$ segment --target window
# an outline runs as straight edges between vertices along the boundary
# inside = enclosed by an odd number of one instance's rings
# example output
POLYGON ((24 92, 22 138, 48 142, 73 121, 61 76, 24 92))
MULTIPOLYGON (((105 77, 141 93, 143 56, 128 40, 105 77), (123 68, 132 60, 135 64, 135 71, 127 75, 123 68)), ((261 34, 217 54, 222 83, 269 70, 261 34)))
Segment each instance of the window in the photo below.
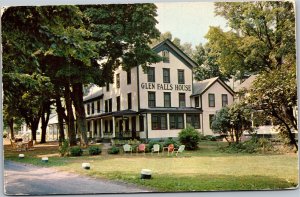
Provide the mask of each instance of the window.
POLYGON ((200 127, 200 115, 198 114, 187 114, 186 116, 186 120, 187 124, 188 124, 196 129, 199 129, 200 127))
POLYGON ((185 82, 184 74, 184 70, 180 70, 182 69, 178 70, 178 84, 184 84, 185 82))
POLYGON ((144 117, 142 116, 140 116, 139 119, 140 131, 144 131, 144 117))
POLYGON ((119 88, 120 88, 120 74, 118 74, 120 73, 116 74, 116 87, 119 88))
POLYGON ((168 68, 163 68, 163 83, 170 83, 170 69, 168 68))
POLYGON ((92 110, 91 108, 92 113, 93 115, 95 111, 93 110, 95 110, 94 105, 94 101, 93 103, 92 101, 91 106, 92 110))
POLYGON ((171 93, 169 92, 164 92, 164 107, 171 107, 171 93))
POLYGON ((110 132, 113 132, 113 120, 111 120, 109 121, 110 125, 110 132))
POLYGON ((152 120, 151 122, 152 126, 152 130, 166 130, 167 128, 167 115, 165 114, 152 114, 152 120))
POLYGON ((100 101, 97 101, 97 113, 100 113, 100 101))
POLYGON ((209 103, 209 107, 215 107, 215 94, 208 94, 209 103))
POLYGON ((186 107, 185 98, 185 93, 179 93, 179 107, 186 107))
POLYGON ((109 112, 112 112, 112 99, 107 100, 109 101, 109 112))
POLYGON ((108 100, 105 100, 105 112, 108 112, 108 100))
POLYGON ((183 114, 170 114, 169 120, 170 122, 170 129, 183 129, 184 127, 184 118, 183 114))
POLYGON ((195 107, 199 107, 199 97, 195 97, 194 100, 195 98, 194 102, 195 100, 195 107))
POLYGON ((108 93, 109 89, 109 83, 106 83, 106 90, 108 93))
POLYGON ((117 102, 117 111, 120 111, 120 96, 119 96, 116 98, 117 102))
POLYGON ((127 99, 128 103, 128 109, 132 109, 132 97, 131 93, 128 93, 128 99, 127 97, 128 101, 127 99))
POLYGON ((226 94, 222 94, 222 107, 226 106, 227 104, 228 106, 228 95, 226 94))
POLYGON ((209 116, 209 120, 210 130, 211 128, 212 122, 214 121, 214 117, 215 115, 214 114, 210 114, 209 116))
POLYGON ((169 57, 169 51, 165 50, 163 51, 162 52, 163 62, 165 63, 169 63, 170 62, 169 57))
POLYGON ((148 82, 155 82, 155 68, 153 67, 149 67, 148 70, 148 82))
POLYGON ((156 107, 156 103, 155 92, 148 92, 148 107, 151 108, 156 107))
POLYGON ((87 104, 87 114, 90 115, 90 104, 87 104))
POLYGON ((127 73, 127 84, 131 84, 131 70, 128 70, 127 73))

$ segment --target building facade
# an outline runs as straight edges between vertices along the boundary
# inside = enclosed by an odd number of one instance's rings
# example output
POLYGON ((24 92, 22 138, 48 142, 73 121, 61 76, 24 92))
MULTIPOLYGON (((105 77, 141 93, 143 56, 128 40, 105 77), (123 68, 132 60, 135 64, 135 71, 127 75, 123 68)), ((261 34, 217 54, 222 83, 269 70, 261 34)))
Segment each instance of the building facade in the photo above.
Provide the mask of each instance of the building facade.
POLYGON ((87 121, 87 125, 90 137, 105 138, 132 138, 157 139, 171 137, 177 137, 179 132, 188 125, 192 126, 204 135, 212 135, 210 128, 210 119, 222 106, 233 103, 233 90, 219 79, 215 78, 199 82, 195 82, 193 78, 193 68, 198 65, 186 55, 168 39, 153 48, 164 59, 160 62, 155 64, 149 65, 145 68, 141 66, 134 67, 127 71, 122 70, 121 67, 114 72, 114 84, 109 84, 88 95, 84 99, 87 121))

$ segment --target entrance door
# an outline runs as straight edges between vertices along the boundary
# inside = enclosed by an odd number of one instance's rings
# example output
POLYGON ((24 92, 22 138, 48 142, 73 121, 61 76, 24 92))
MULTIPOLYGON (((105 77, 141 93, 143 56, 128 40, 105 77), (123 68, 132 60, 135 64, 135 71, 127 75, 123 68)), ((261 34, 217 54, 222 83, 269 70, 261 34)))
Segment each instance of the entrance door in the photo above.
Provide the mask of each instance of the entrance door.
POLYGON ((123 120, 119 120, 118 126, 119 124, 118 128, 119 128, 118 132, 119 130, 119 136, 120 140, 123 136, 122 133, 123 135, 123 120))
POLYGON ((136 117, 132 117, 131 119, 132 129, 132 138, 135 139, 136 137, 136 117))
POLYGON ((94 136, 100 137, 98 136, 97 135, 97 120, 94 120, 94 125, 93 129, 94 127, 94 132, 93 137, 96 137, 94 136))

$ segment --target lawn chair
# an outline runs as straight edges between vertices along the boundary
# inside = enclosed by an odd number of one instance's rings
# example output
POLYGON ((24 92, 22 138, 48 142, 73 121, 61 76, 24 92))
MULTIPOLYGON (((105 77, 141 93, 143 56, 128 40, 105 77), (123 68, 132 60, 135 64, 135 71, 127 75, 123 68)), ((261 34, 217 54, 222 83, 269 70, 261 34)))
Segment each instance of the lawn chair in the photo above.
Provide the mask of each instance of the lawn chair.
POLYGON ((139 144, 137 148, 136 153, 137 154, 140 152, 144 152, 144 154, 145 156, 146 146, 145 144, 139 144))
POLYGON ((131 152, 132 155, 132 149, 131 145, 127 144, 126 144, 124 145, 123 146, 124 153, 129 152, 131 152))
POLYGON ((160 146, 159 144, 154 144, 152 150, 151 149, 151 154, 153 154, 153 152, 157 152, 159 156, 160 146))
POLYGON ((176 152, 176 156, 179 154, 177 153, 182 153, 184 151, 185 147, 185 145, 182 145, 178 147, 180 148, 176 149, 175 147, 174 152, 176 152))
POLYGON ((168 156, 170 152, 173 153, 174 149, 174 144, 169 144, 168 147, 164 147, 163 150, 163 151, 166 150, 168 151, 168 156))

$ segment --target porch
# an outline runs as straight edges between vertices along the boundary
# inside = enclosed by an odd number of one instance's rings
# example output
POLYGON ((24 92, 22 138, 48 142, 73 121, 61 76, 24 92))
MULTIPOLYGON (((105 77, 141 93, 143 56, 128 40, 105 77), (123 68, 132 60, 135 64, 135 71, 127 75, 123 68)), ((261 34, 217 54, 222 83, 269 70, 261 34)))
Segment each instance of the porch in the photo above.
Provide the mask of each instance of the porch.
POLYGON ((144 120, 137 112, 130 110, 125 110, 121 111, 108 113, 103 114, 97 117, 89 118, 87 120, 88 133, 88 137, 92 138, 105 139, 140 139, 140 132, 143 132, 141 124, 144 124, 144 120))

